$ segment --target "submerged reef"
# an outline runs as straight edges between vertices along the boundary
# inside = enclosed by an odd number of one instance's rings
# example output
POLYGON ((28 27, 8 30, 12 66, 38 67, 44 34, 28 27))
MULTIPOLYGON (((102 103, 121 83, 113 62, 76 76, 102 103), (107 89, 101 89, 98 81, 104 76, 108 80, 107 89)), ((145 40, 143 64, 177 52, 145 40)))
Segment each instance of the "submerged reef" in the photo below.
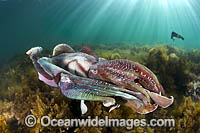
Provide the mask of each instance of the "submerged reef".
POLYGON ((187 90, 188 88, 187 92, 189 93, 187 93, 189 97, 190 96, 191 97, 193 101, 198 102, 200 101, 200 81, 195 81, 188 83, 187 90))
POLYGON ((192 101, 191 97, 184 97, 183 101, 178 108, 177 108, 172 111, 172 115, 173 117, 176 121, 176 126, 172 128, 173 131, 180 132, 200 132, 200 102, 196 103, 192 101))
MULTIPOLYGON (((96 102, 86 101, 86 105, 88 106, 88 112, 81 116, 80 105, 80 101, 66 98, 61 92, 59 88, 50 87, 39 80, 36 72, 30 60, 24 54, 16 56, 11 59, 0 68, 0 132, 75 132, 79 133, 84 132, 126 132, 128 131, 134 133, 146 132, 150 133, 157 132, 200 132, 200 98, 200 80, 199 76, 200 70, 200 51, 196 49, 191 51, 189 51, 171 46, 165 45, 158 45, 154 46, 142 45, 141 46, 135 45, 116 44, 109 45, 102 44, 98 45, 87 45, 96 52, 98 56, 108 59, 129 59, 140 63, 146 66, 155 73, 166 92, 166 94, 174 96, 174 101, 173 105, 165 109, 159 108, 154 112, 146 115, 142 115, 138 114, 125 105, 121 105, 121 107, 109 113, 109 109, 102 106, 102 102, 96 102), (50 118, 75 119, 73 118, 82 119, 86 119, 90 116, 92 118, 98 117, 104 119, 106 115, 110 118, 137 119, 145 119, 148 121, 151 119, 159 119, 164 118, 171 119, 175 119, 175 127, 132 127, 128 129, 125 127, 46 127, 41 126, 39 119, 45 115, 49 116, 50 118), (31 128, 27 127, 24 122, 25 117, 30 114, 37 116, 38 120, 35 126, 31 128)), ((83 45, 78 45, 74 48, 80 49, 83 45)), ((51 54, 47 50, 44 54, 51 54)))

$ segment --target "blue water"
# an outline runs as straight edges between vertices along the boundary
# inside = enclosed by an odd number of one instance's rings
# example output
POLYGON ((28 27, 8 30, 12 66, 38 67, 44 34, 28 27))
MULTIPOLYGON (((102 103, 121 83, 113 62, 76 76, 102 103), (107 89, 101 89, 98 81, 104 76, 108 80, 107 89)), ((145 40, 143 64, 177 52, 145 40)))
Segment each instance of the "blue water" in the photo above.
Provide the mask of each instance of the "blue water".
POLYGON ((88 43, 96 45, 102 43, 117 43, 138 44, 136 45, 144 44, 148 45, 155 44, 167 44, 187 48, 200 48, 200 0, 0 0, 0 42, 1 48, 0 50, 1 54, 0 59, 13 55, 16 53, 23 52, 31 47, 35 46, 52 47, 58 43, 64 42, 71 44, 88 43), (171 31, 174 31, 181 34, 185 39, 184 41, 177 39, 173 42, 170 38, 171 31))

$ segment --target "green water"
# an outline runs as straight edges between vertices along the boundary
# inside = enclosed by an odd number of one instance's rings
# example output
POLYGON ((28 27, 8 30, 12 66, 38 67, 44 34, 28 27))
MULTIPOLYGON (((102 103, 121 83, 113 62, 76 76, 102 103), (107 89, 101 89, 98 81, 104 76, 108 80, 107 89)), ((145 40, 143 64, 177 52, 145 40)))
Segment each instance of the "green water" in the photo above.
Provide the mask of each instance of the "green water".
POLYGON ((1 19, 0 24, 0 42, 1 48, 0 50, 1 54, 0 59, 2 59, 20 52, 23 52, 31 47, 35 46, 52 47, 58 43, 62 43, 63 42, 71 44, 88 43, 96 45, 100 43, 121 43, 142 45, 143 44, 149 45, 154 44, 165 44, 188 48, 200 48, 200 0, 0 0, 0 15, 1 19), (170 38, 172 30, 182 35, 186 40, 177 39, 173 42, 170 38))

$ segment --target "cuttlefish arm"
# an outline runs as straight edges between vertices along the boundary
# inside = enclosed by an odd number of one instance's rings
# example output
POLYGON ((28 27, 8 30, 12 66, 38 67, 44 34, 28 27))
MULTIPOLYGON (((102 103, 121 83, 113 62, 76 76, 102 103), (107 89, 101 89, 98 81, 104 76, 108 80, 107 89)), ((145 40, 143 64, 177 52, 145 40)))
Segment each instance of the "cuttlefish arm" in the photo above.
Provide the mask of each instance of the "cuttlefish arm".
MULTIPOLYGON (((124 105, 126 105, 130 107, 137 112, 141 114, 146 114, 153 111, 157 108, 157 105, 153 105, 151 104, 145 105, 141 100, 134 96, 127 93, 121 88, 119 88, 115 86, 109 85, 107 82, 105 85, 105 82, 96 80, 95 79, 91 79, 80 77, 78 78, 73 75, 74 76, 67 74, 63 73, 62 75, 61 73, 61 79, 59 85, 63 94, 67 97, 73 99, 83 100, 98 101, 102 101, 104 106, 109 107, 115 104, 116 102, 114 98, 115 96, 120 97, 128 102, 124 105)), ((109 111, 111 111, 114 109, 119 107, 119 105, 118 104, 112 107, 111 107, 109 111)))
POLYGON ((168 98, 166 97, 161 95, 154 92, 149 92, 151 91, 146 90, 149 95, 157 105, 161 106, 162 108, 166 108, 172 104, 174 100, 173 96, 170 97, 172 98, 168 98))

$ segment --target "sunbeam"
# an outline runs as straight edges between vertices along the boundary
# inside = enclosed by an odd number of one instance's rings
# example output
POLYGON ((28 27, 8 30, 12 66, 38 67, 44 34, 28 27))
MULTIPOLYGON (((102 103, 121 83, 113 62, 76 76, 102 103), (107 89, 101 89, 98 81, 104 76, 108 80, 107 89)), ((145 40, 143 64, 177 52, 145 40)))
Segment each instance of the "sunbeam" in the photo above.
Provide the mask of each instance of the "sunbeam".
POLYGON ((50 0, 8 0, 0 2, 0 14, 3 18, 0 22, 0 27, 1 43, 10 45, 18 42, 30 45, 34 42, 36 43, 53 44, 57 42, 82 43, 87 43, 94 44, 105 43, 150 44, 165 44, 181 46, 190 46, 190 48, 200 48, 200 40, 199 36, 200 32, 200 4, 199 0, 130 0, 58 0, 54 1, 50 0), (185 37, 184 41, 180 40, 172 41, 170 37, 172 31, 179 33, 185 37), (15 38, 9 39, 7 37, 15 33, 15 38))

